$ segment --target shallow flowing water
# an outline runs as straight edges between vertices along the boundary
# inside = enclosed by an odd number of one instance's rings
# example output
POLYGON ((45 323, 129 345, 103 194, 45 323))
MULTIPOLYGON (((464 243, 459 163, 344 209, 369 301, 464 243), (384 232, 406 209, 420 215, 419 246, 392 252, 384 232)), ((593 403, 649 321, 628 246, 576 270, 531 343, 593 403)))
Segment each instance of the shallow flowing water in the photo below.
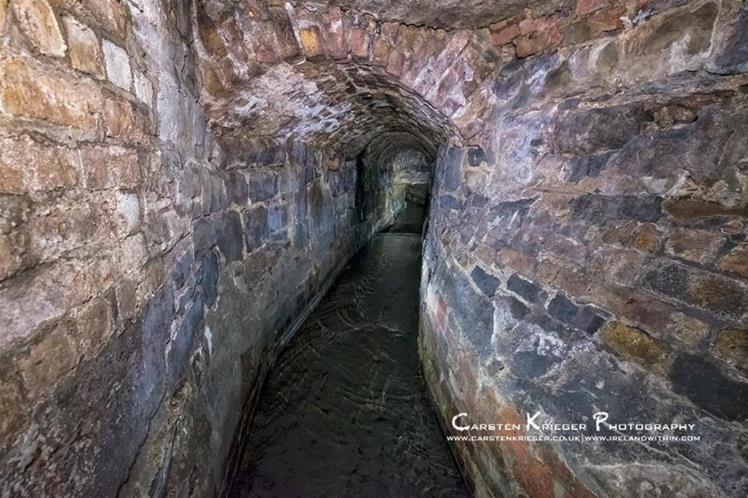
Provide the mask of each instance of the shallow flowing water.
MULTIPOLYGON (((460 497, 468 495, 427 396, 417 353, 418 295, 420 269, 420 235, 411 233, 389 232, 380 234, 354 258, 332 289, 294 337, 271 372, 263 389, 245 453, 231 487, 231 496, 282 497, 460 497)), ((403 216, 412 228, 413 209, 409 209, 403 216)))

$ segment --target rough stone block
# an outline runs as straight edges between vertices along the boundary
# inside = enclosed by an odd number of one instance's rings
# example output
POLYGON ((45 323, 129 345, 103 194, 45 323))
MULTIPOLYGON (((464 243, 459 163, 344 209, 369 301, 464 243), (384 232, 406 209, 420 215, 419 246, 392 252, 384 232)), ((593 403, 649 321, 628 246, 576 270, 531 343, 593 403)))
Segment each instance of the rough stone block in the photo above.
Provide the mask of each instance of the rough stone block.
POLYGON ((535 258, 527 254, 508 248, 503 248, 496 253, 496 261, 500 264, 508 267, 526 276, 532 275, 535 264, 535 258))
POLYGON ((13 0, 11 4, 18 24, 32 46, 42 54, 57 57, 64 57, 67 48, 55 15, 52 9, 46 0, 13 0))
POLYGON ((588 306, 581 306, 577 305, 561 294, 557 294, 548 305, 548 310, 549 314, 564 323, 578 329, 590 334, 595 334, 605 321, 601 316, 594 312, 592 308, 588 306))
POLYGON ((660 233, 656 226, 651 223, 645 223, 637 226, 633 232, 632 246, 637 249, 649 253, 655 253, 659 248, 661 244, 660 233))
POLYGON ((738 15, 738 19, 734 26, 734 30, 725 43, 723 51, 715 61, 720 69, 720 73, 725 74, 743 72, 748 71, 748 39, 746 39, 745 34, 748 30, 748 10, 744 7, 738 15))
POLYGON ((510 25, 498 31, 491 33, 491 39, 492 43, 496 46, 500 46, 509 43, 520 35, 520 29, 518 25, 510 25))
POLYGON ((262 246, 267 240, 269 235, 268 220, 268 214, 267 209, 263 206, 259 206, 250 209, 244 213, 246 247, 248 252, 252 252, 262 246))
POLYGON ((488 297, 492 297, 500 285, 500 280, 494 276, 488 273, 482 268, 476 265, 471 273, 471 277, 473 281, 484 294, 488 297))
POLYGON ((595 13, 591 16, 580 19, 568 26, 564 31, 564 43, 568 45, 582 43, 596 38, 606 32, 613 31, 621 27, 620 16, 624 13, 623 9, 617 8, 595 13))
POLYGON ((350 31, 349 36, 350 51, 353 58, 356 59, 368 59, 369 53, 370 40, 368 30, 361 28, 355 28, 350 31))
POLYGON ((636 196, 632 195, 616 196, 607 196, 599 194, 586 194, 572 200, 570 204, 574 216, 587 219, 595 223, 599 223, 605 219, 631 219, 649 222, 657 221, 662 215, 661 208, 662 198, 651 195, 636 196))
POLYGON ((132 74, 129 57, 126 51, 117 45, 107 40, 102 40, 102 46, 107 77, 109 81, 118 87, 130 93, 132 85, 132 74))
POLYGON ((551 47, 551 43, 547 34, 543 32, 534 32, 533 34, 520 37, 514 41, 517 58, 525 58, 546 51, 551 47))
POLYGON ((271 172, 258 170, 250 172, 249 187, 249 195, 251 202, 255 203, 267 200, 275 196, 278 192, 278 179, 277 175, 271 172))
POLYGON ((602 280, 611 280, 625 286, 633 285, 645 264, 646 259, 646 255, 634 250, 622 249, 613 246, 603 245, 596 250, 589 266, 589 273, 602 280))
POLYGON ((140 169, 138 155, 134 150, 115 146, 93 146, 81 148, 80 157, 85 187, 92 190, 108 188, 134 189, 140 182, 140 169))
POLYGON ((713 349, 716 355, 727 361, 743 372, 748 374, 748 330, 744 329, 725 329, 720 332, 714 344, 713 349))
POLYGON ((348 56, 347 49, 345 42, 345 32, 341 9, 335 6, 326 10, 323 15, 323 21, 324 31, 323 35, 325 50, 328 56, 336 60, 344 59, 348 56))
POLYGON ((531 303, 537 302, 545 299, 546 294, 539 286, 534 283, 524 279, 515 274, 513 274, 507 281, 507 289, 515 293, 531 303))
POLYGON ((71 64, 73 68, 92 75, 98 78, 103 78, 105 74, 103 60, 98 38, 92 30, 71 16, 64 16, 63 18, 69 46, 71 64))
POLYGON ((731 250, 730 252, 720 259, 718 265, 720 269, 748 278, 748 243, 742 243, 731 250))
POLYGON ((211 251, 203 257, 201 264, 199 279, 197 283, 199 285, 206 304, 209 307, 214 305, 217 299, 218 293, 219 267, 218 258, 215 252, 211 251))
POLYGON ((386 66, 389 60, 390 55, 392 48, 392 46, 389 41, 381 37, 374 39, 372 51, 372 59, 375 64, 382 66, 386 66))
POLYGON ((0 34, 4 34, 5 32, 5 28, 7 13, 6 15, 8 1, 6 0, 0 0, 0 34))
MULTIPOLYGON (((21 426, 25 415, 24 402, 21 392, 17 384, 9 378, 0 375, 0 437, 3 441, 12 436, 21 426)), ((0 8, 4 6, 0 0, 0 8)))
POLYGON ((226 191, 229 199, 240 206, 244 206, 247 202, 249 197, 249 187, 245 175, 241 172, 230 172, 225 180, 226 191))
POLYGON ((283 6, 269 6, 268 9, 270 20, 278 46, 278 51, 283 59, 287 61, 293 61, 297 59, 300 53, 300 49, 296 40, 291 22, 287 13, 283 6))
POLYGON ((619 106, 561 113, 554 127, 555 133, 555 144, 562 153, 589 153, 609 149, 616 149, 625 145, 630 139, 638 134, 645 116, 639 106, 619 106))
POLYGON ((748 291, 734 280, 718 275, 699 270, 689 268, 682 265, 666 261, 659 261, 643 278, 643 285, 648 288, 687 304, 701 308, 720 317, 730 320, 739 320, 748 310, 748 291))
POLYGON ((390 77, 395 78, 399 78, 402 73, 405 60, 403 54, 396 51, 392 52, 386 67, 385 71, 390 77))
POLYGON ((243 234, 240 216, 238 212, 234 211, 230 211, 222 214, 217 222, 216 230, 217 234, 216 236, 217 244, 221 252, 228 262, 240 260, 243 256, 244 246, 243 234))
POLYGON ((640 330, 618 322, 609 322, 600 332, 598 336, 602 342, 626 359, 631 360, 656 373, 663 375, 667 372, 669 359, 669 348, 663 343, 653 338, 640 330))
POLYGON ((748 417, 748 383, 737 381, 725 375, 713 362, 694 354, 681 354, 675 359, 670 374, 670 380, 676 393, 684 395, 701 408, 717 417, 732 421, 745 421, 748 417))
POLYGON ((443 184, 444 188, 454 191, 458 188, 460 184, 462 159, 464 154, 462 149, 458 147, 450 147, 446 154, 440 167, 443 172, 443 184))
POLYGON ((0 281, 4 280, 14 275, 24 267, 27 235, 19 233, 22 231, 18 230, 15 234, 6 234, 0 233, 0 281))
POLYGON ((124 42, 126 34, 129 18, 125 5, 121 2, 117 0, 50 0, 50 4, 54 7, 61 10, 66 10, 73 13, 80 19, 84 19, 90 25, 102 29, 119 41, 124 42))
POLYGON ((279 206, 268 209, 268 226, 271 234, 283 230, 287 227, 288 223, 288 217, 287 210, 285 206, 279 206))
POLYGON ((69 188, 78 184, 79 172, 78 160, 74 151, 61 146, 49 146, 37 142, 27 135, 16 138, 0 137, 0 193, 20 194, 37 191, 46 191, 61 188, 69 188))
POLYGON ((101 94, 99 89, 92 81, 77 78, 52 68, 42 66, 19 57, 12 57, 2 62, 3 81, 2 100, 5 111, 15 116, 46 121, 50 123, 90 131, 96 130, 97 118, 101 105, 101 94))
POLYGON ((311 26, 307 28, 303 28, 299 30, 299 40, 305 57, 310 60, 319 60, 323 55, 323 50, 320 41, 320 32, 318 26, 311 26))
POLYGON ((134 77, 133 82, 135 94, 140 101, 144 103, 149 107, 153 107, 153 87, 151 81, 147 78, 145 74, 140 71, 135 70, 133 73, 134 77))
POLYGON ((172 278, 174 282, 175 289, 181 289, 187 281, 190 275, 192 265, 195 259, 194 254, 188 250, 176 261, 172 273, 172 278))
POLYGON ((686 344, 693 347, 698 347, 701 342, 708 338, 709 334, 709 326, 700 320, 683 314, 684 313, 673 313, 670 317, 670 322, 667 327, 667 332, 686 344))
POLYGON ((190 352, 192 349, 196 338, 203 325, 204 309, 202 298, 198 297, 191 304, 189 308, 185 313, 180 324, 175 337, 169 345, 166 361, 166 369, 167 381, 169 385, 173 386, 178 379, 183 369, 190 352))
POLYGON ((570 168, 567 180, 574 183, 577 183, 587 177, 598 177, 605 168, 610 157, 610 153, 602 153, 604 154, 592 155, 585 155, 574 158, 570 164, 570 168))
POLYGON ((607 6, 610 0, 577 0, 576 4, 575 13, 578 17, 598 10, 607 6))
POLYGON ((711 262, 717 254, 724 243, 726 239, 710 231, 685 228, 674 228, 669 232, 669 236, 666 241, 665 248, 666 252, 674 256, 704 264, 711 262))
POLYGON ((74 326, 75 336, 71 338, 76 342, 78 350, 82 356, 89 357, 96 355, 107 343, 114 333, 114 298, 113 293, 108 293, 103 296, 94 298, 76 313, 74 326))
POLYGON ((139 109, 135 108, 133 104, 122 98, 112 96, 106 99, 104 103, 104 113, 103 118, 105 134, 107 138, 121 139, 124 143, 141 145, 147 143, 152 132, 152 126, 149 117, 139 109))
POLYGON ((459 210, 462 206, 462 202, 455 197, 451 195, 440 195, 437 200, 439 205, 440 209, 447 210, 459 210))
POLYGON ((17 358, 17 366, 25 387, 32 399, 37 399, 41 394, 52 390, 62 376, 74 368, 79 360, 79 355, 72 341, 74 332, 66 321, 60 326, 55 328, 30 347, 28 351, 17 358))
POLYGON ((140 227, 140 201, 137 194, 125 192, 117 192, 116 199, 116 213, 118 220, 121 224, 123 231, 128 234, 133 232, 140 227))
POLYGON ((212 248, 217 242, 217 233, 214 225, 214 221, 209 217, 203 217, 194 221, 192 228, 192 236, 194 251, 196 257, 204 254, 212 248))
POLYGON ((460 306, 450 310, 453 317, 467 339, 481 356, 486 355, 489 350, 493 333, 493 307, 490 301, 481 293, 474 291, 468 280, 468 276, 462 274, 455 270, 447 270, 443 269, 438 280, 438 288, 447 303, 460 303, 460 306))

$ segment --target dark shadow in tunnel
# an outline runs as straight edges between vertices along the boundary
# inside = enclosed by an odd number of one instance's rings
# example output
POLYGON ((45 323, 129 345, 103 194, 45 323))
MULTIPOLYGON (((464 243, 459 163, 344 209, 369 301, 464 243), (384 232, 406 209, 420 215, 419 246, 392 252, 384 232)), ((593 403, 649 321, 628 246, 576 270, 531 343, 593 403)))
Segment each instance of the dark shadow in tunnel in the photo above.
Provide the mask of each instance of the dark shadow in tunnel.
POLYGON ((468 497, 468 493, 429 398, 417 352, 419 265, 421 241, 420 235, 408 233, 380 233, 356 255, 330 291, 282 353, 264 384, 245 450, 229 488, 229 497, 417 497, 468 497))
POLYGON ((433 154, 428 149, 419 149, 411 136, 403 134, 373 140, 356 159, 357 179, 355 205, 357 224, 386 219, 391 222, 355 255, 333 286, 280 355, 262 387, 242 455, 229 483, 227 497, 301 497, 356 496, 360 497, 407 496, 465 497, 469 494, 429 398, 418 354, 420 263, 423 225, 427 217, 433 172, 433 154))
POLYGON ((422 234, 424 224, 427 218, 430 195, 428 184, 415 184, 406 186, 405 199, 405 206, 395 217, 393 223, 385 228, 382 232, 389 233, 403 233, 422 234))

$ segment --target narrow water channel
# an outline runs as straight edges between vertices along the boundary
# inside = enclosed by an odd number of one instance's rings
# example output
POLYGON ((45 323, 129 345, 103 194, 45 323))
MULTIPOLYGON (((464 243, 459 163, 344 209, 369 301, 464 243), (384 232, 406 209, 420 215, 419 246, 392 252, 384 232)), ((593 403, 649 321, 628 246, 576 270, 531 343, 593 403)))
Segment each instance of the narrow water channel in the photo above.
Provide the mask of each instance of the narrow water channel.
POLYGON ((378 235, 352 261, 333 288, 305 323, 283 353, 266 381, 250 433, 250 438, 230 490, 232 497, 460 497, 468 495, 428 399, 417 353, 418 293, 420 270, 420 233, 420 223, 414 223, 418 206, 410 206, 390 231, 378 235))

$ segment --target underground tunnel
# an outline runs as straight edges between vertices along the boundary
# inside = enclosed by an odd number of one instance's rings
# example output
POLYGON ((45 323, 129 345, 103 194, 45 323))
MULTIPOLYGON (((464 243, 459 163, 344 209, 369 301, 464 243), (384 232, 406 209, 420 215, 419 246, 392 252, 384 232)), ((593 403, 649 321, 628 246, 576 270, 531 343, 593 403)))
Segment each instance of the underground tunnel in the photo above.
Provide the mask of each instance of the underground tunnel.
POLYGON ((748 492, 748 7, 742 0, 318 0, 0 0, 0 497, 238 497, 379 496, 498 497, 745 497, 748 492))

